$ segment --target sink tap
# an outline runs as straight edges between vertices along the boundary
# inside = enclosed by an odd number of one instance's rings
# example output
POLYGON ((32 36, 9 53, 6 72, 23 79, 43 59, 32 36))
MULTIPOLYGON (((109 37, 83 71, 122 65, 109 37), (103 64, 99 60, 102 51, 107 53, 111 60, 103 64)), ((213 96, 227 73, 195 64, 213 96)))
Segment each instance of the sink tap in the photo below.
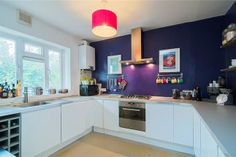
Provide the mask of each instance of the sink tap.
POLYGON ((28 101, 28 87, 24 87, 24 92, 23 93, 24 97, 23 101, 24 103, 28 103, 29 99, 28 101))

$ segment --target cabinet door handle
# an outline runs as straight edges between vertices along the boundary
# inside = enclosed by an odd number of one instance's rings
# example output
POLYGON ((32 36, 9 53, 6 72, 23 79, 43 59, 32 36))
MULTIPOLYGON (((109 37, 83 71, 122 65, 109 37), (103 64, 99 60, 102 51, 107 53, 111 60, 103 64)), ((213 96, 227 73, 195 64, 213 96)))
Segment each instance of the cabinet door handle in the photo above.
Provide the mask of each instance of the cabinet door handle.
POLYGON ((140 112, 140 109, 136 109, 128 108, 122 108, 122 110, 129 111, 140 112))

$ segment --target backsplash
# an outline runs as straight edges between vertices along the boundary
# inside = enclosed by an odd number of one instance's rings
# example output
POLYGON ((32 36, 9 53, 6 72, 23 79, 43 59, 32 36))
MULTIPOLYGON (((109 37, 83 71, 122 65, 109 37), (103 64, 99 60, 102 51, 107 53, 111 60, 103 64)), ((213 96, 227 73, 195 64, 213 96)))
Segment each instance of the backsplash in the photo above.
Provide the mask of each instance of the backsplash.
MULTIPOLYGON (((200 86, 203 92, 203 96, 206 96, 206 88, 210 81, 217 80, 220 70, 225 67, 225 57, 224 50, 220 49, 221 39, 221 34, 224 27, 224 16, 188 23, 162 28, 152 30, 143 32, 142 37, 142 44, 143 56, 144 58, 153 57, 155 61, 154 64, 122 66, 124 75, 128 83, 126 90, 122 93, 129 94, 137 94, 163 96, 171 96, 171 89, 175 88, 182 89, 193 89, 196 85, 200 86), (158 60, 159 50, 165 49, 169 49, 172 48, 180 48, 180 69, 184 76, 184 84, 156 84, 155 82, 158 71, 158 60)), ((107 70, 107 56, 122 54, 122 60, 127 60, 131 58, 131 38, 130 34, 125 36, 117 37, 112 39, 91 43, 91 44, 96 50, 96 70, 93 75, 98 81, 103 83, 103 86, 106 86, 107 70)))

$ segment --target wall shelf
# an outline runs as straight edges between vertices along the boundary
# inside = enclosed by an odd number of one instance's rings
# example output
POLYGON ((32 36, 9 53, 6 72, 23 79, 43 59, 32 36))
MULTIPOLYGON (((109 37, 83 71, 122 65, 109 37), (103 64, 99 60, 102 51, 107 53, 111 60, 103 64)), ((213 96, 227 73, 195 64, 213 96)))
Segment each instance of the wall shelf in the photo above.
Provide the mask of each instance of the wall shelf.
POLYGON ((235 45, 236 45, 236 37, 235 37, 229 41, 225 44, 220 47, 223 48, 229 47, 235 45))
POLYGON ((227 69, 222 69, 219 71, 223 72, 227 72, 236 71, 236 66, 232 66, 234 67, 225 68, 227 69))

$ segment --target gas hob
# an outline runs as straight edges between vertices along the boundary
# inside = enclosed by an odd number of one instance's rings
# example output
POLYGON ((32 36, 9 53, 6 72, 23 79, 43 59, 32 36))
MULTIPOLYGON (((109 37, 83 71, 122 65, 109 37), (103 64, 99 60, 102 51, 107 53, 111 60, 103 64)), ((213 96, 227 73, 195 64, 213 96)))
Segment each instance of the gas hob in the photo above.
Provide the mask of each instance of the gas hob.
POLYGON ((147 100, 151 99, 151 96, 147 95, 121 95, 120 98, 129 99, 136 99, 147 100))

